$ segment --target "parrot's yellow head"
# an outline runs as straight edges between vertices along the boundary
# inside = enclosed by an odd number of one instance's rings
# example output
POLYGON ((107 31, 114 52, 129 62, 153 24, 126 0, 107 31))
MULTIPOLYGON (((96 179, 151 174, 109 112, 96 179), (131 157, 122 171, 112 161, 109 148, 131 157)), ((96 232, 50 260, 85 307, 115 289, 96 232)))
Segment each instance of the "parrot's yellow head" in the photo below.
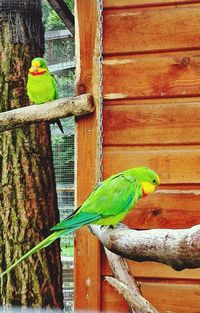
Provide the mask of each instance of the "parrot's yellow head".
POLYGON ((31 63, 31 68, 29 69, 29 73, 33 75, 41 75, 47 72, 48 70, 46 62, 43 58, 34 58, 31 63))
POLYGON ((150 168, 144 167, 140 167, 135 169, 135 173, 134 173, 137 180, 141 183, 142 189, 142 195, 145 196, 149 194, 154 192, 159 184, 160 184, 160 180, 158 175, 152 170, 150 168))

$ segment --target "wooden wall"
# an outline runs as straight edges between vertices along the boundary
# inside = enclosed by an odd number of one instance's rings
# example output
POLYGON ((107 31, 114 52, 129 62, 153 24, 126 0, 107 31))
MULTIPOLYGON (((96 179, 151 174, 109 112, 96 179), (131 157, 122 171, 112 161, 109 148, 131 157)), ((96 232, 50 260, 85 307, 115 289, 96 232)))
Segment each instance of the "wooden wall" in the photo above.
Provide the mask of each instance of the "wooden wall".
MULTIPOLYGON (((136 166, 149 166, 158 172, 162 183, 159 189, 159 193, 149 196, 138 203, 135 210, 125 219, 125 223, 130 227, 137 229, 160 228, 185 228, 200 223, 200 91, 200 1, 172 0, 104 0, 104 59, 103 72, 104 108, 103 112, 104 118, 103 175, 105 179, 112 174, 136 166)), ((151 262, 139 263, 129 262, 131 268, 134 275, 141 284, 143 295, 162 313, 169 311, 175 313, 191 313, 200 312, 200 270, 186 270, 178 273, 167 266, 151 262)), ((128 307, 122 298, 104 280, 104 276, 111 273, 104 254, 97 246, 94 254, 99 256, 101 267, 97 280, 98 286, 96 290, 100 296, 99 301, 95 308, 99 310, 122 312, 128 312, 128 307)), ((88 241, 84 244, 91 245, 88 241)), ((78 280, 77 285, 82 282, 78 280)))

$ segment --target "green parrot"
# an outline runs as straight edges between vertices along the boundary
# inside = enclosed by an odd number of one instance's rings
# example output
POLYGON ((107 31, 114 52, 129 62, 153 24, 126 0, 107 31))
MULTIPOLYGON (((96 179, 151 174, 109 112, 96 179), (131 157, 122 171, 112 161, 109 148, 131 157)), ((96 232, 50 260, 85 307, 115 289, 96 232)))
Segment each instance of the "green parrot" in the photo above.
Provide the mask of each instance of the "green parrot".
POLYGON ((137 167, 122 172, 112 176, 104 181, 99 183, 90 195, 82 205, 70 215, 50 229, 54 232, 34 247, 14 263, 2 273, 0 275, 1 277, 11 271, 14 267, 27 258, 41 249, 47 247, 58 238, 66 235, 87 224, 93 224, 107 226, 113 226, 122 221, 127 214, 134 206, 138 199, 155 191, 160 182, 158 175, 152 170, 146 167, 137 167))
MULTIPOLYGON (((29 70, 27 85, 27 93, 29 98, 32 103, 36 104, 40 104, 53 100, 58 99, 58 91, 57 84, 54 77, 49 71, 46 62, 43 58, 34 58, 31 63, 31 67, 29 70)), ((57 124, 62 133, 64 133, 61 123, 59 119, 55 120, 57 124)))

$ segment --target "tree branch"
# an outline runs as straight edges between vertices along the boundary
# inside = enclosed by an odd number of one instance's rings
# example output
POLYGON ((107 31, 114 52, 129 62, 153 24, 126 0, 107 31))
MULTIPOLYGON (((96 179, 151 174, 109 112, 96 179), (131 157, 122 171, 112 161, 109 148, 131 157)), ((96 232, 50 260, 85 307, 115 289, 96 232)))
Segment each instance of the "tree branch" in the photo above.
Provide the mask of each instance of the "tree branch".
POLYGON ((137 284, 137 283, 132 275, 128 265, 126 261, 122 257, 118 255, 113 253, 106 248, 105 247, 105 252, 107 256, 108 261, 115 278, 125 284, 129 286, 129 289, 133 290, 135 292, 140 293, 140 290, 137 284))
POLYGON ((125 258, 140 262, 147 261, 152 261, 166 264, 177 270, 182 270, 188 268, 200 268, 200 224, 189 229, 181 229, 177 230, 171 229, 156 229, 139 231, 130 229, 121 224, 117 228, 113 229, 107 227, 103 228, 95 225, 91 225, 91 229, 105 247, 111 251, 125 258))
POLYGON ((145 299, 138 293, 132 290, 130 290, 128 286, 116 279, 112 277, 108 277, 107 275, 106 280, 106 281, 116 289, 119 293, 123 295, 128 304, 131 306, 132 310, 132 312, 143 313, 158 313, 158 311, 153 308, 149 302, 145 299), (135 308, 137 308, 137 311, 135 311, 135 308))
POLYGON ((92 98, 89 94, 85 94, 76 97, 64 98, 52 101, 39 105, 33 105, 25 107, 12 110, 6 112, 0 113, 0 132, 8 130, 28 124, 35 122, 48 121, 52 121, 56 119, 70 116, 74 115, 75 116, 79 116, 84 115, 90 113, 94 111, 94 107, 93 105, 92 98))
POLYGON ((75 34, 74 19, 74 18, 73 14, 72 14, 64 0, 48 0, 48 1, 53 8, 56 12, 73 35, 75 34))
POLYGON ((139 288, 134 278, 131 273, 126 260, 119 256, 111 252, 105 247, 105 251, 111 268, 114 275, 115 279, 111 277, 106 276, 106 281, 110 284, 121 294, 122 294, 125 299, 129 305, 133 313, 158 313, 156 309, 145 299, 142 296, 139 288))

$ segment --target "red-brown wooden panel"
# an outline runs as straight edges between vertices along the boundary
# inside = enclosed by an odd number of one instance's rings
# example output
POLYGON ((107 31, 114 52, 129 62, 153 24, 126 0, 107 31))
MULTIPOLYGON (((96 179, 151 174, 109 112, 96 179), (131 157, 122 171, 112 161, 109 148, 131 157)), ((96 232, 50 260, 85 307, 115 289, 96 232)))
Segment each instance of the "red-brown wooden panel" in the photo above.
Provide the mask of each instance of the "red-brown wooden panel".
POLYGON ((104 80, 104 99, 127 98, 144 98, 178 96, 186 96, 191 95, 196 96, 200 95, 200 77, 199 73, 200 65, 200 51, 184 51, 178 52, 126 56, 122 56, 105 58, 103 70, 104 80))
POLYGON ((195 196, 195 191, 190 194, 185 193, 177 190, 177 194, 169 193, 157 193, 150 195, 147 197, 139 200, 134 209, 127 216, 124 220, 124 223, 128 225, 131 228, 139 229, 160 228, 184 228, 191 227, 195 225, 200 224, 200 191, 196 192, 195 196))
MULTIPOLYGON (((188 270, 188 269, 181 271, 176 271, 174 270, 170 267, 166 265, 160 263, 152 262, 135 262, 128 260, 126 260, 128 263, 130 270, 134 277, 139 279, 143 278, 158 279, 165 278, 170 279, 175 278, 180 280, 184 280, 183 282, 187 279, 191 280, 195 280, 200 279, 200 269, 192 269, 188 270)), ((108 275, 112 275, 112 273, 105 254, 101 254, 103 255, 102 262, 102 275, 104 276, 108 275)))
POLYGON ((192 144, 200 142, 200 102, 198 103, 169 103, 157 105, 151 104, 128 105, 108 106, 104 107, 104 145, 132 145, 153 144, 157 144, 161 145, 166 144, 192 144))
POLYGON ((131 168, 139 166, 147 166, 155 170, 159 175, 163 184, 173 184, 200 183, 200 147, 196 146, 182 147, 170 147, 164 147, 161 149, 158 147, 123 147, 104 147, 104 159, 103 163, 104 169, 104 179, 112 174, 131 168))
POLYGON ((111 106, 129 105, 140 105, 149 104, 150 106, 154 105, 167 104, 172 104, 187 103, 191 103, 195 104, 196 103, 200 103, 200 97, 196 96, 198 97, 181 97, 165 98, 165 97, 161 99, 157 98, 151 99, 152 98, 136 99, 115 99, 109 100, 111 99, 106 100, 105 98, 104 103, 104 108, 111 105, 111 106))
MULTIPOLYGON (((98 146, 97 141, 99 125, 98 127, 99 100, 98 89, 99 84, 98 69, 96 59, 98 58, 96 46, 98 35, 98 21, 97 2, 88 0, 76 0, 76 35, 77 63, 76 70, 77 88, 77 93, 80 94, 84 91, 92 94, 96 109, 95 113, 89 116, 81 117, 76 119, 76 180, 76 204, 79 205, 86 199, 96 184, 98 180, 97 162, 98 158, 98 146), (86 183, 87 176, 87 185, 86 183)), ((100 249, 99 240, 90 234, 86 228, 82 228, 76 232, 75 243, 75 262, 74 301, 76 310, 91 311, 98 311, 100 306, 100 293, 101 289, 100 282, 100 249)))
POLYGON ((104 8, 117 8, 126 7, 126 8, 131 7, 148 6, 163 5, 176 4, 193 3, 197 3, 200 1, 198 0, 164 0, 166 1, 158 0, 116 0, 104 0, 104 8))
MULTIPOLYGON (((154 283, 152 282, 141 282, 141 290, 144 297, 152 303, 159 313, 173 312, 174 313, 196 313, 200 312, 200 287, 197 283, 196 285, 190 284, 180 284, 175 281, 173 282, 167 281, 154 283)), ((109 312, 114 312, 112 311, 128 313, 128 307, 121 295, 105 282, 103 282, 102 285, 102 310, 109 312)))
POLYGON ((148 51, 178 49, 183 48, 200 47, 200 34, 198 30, 199 29, 200 15, 200 4, 185 7, 179 6, 152 8, 117 10, 105 10, 104 15, 104 53, 108 54, 119 53, 126 53, 148 51))

